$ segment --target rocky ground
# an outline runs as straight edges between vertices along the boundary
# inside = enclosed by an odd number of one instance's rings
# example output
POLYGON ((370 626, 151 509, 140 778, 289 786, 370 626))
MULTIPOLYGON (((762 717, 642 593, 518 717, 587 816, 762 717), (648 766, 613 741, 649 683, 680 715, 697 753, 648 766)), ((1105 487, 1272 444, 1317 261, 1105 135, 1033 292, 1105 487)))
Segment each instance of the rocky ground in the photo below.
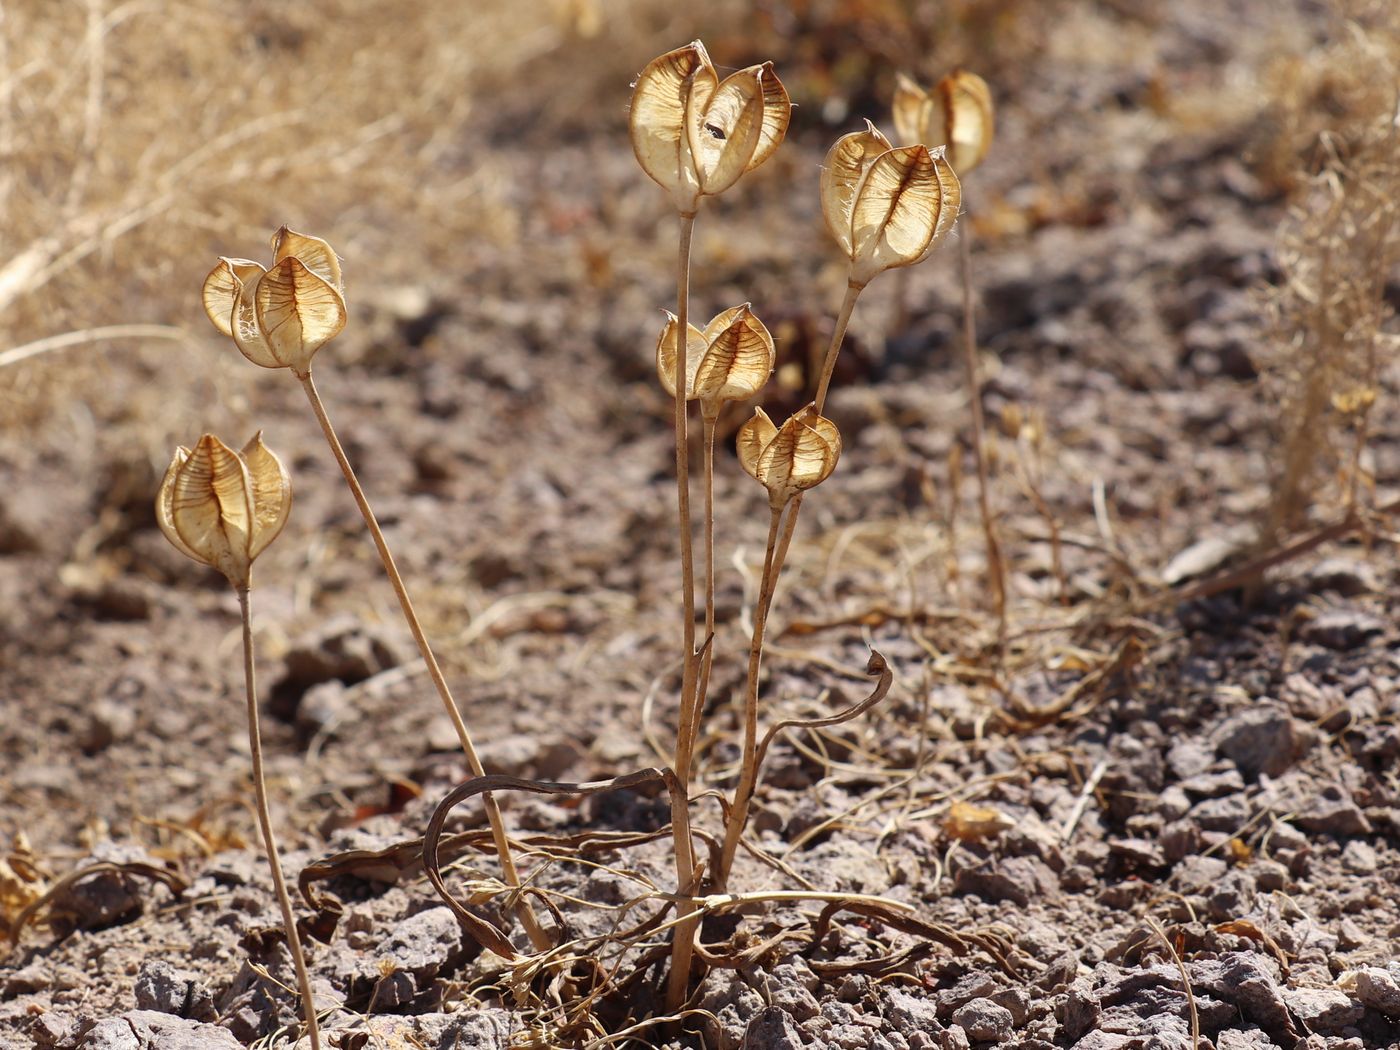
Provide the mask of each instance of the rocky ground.
MULTIPOLYGON (((1033 57, 992 68, 1002 116, 991 160, 966 182, 987 376, 984 404, 997 429, 994 497, 1013 574, 1008 659, 997 677, 959 360, 956 242, 901 284, 886 276, 863 298, 829 410, 847 443, 837 474, 808 500, 766 663, 764 719, 833 711, 866 695, 868 649, 884 654, 896 678, 888 699, 863 721, 775 742, 751 828, 770 864, 742 855, 732 888, 874 894, 913 906, 914 921, 783 900, 709 918, 704 940, 748 953, 707 976, 681 1029, 631 1025, 658 1011, 659 969, 639 970, 626 992, 585 1005, 568 983, 514 971, 470 942, 424 877, 411 845, 465 766, 318 431, 289 375, 253 369, 209 330, 196 348, 200 394, 157 417, 151 399, 190 378, 150 355, 102 371, 85 400, 33 429, 0 433, 0 648, 5 716, 0 725, 0 905, 12 929, 0 970, 0 1046, 102 1048, 275 1046, 297 1022, 291 972, 251 807, 235 602, 227 587, 165 544, 148 511, 169 448, 216 424, 231 442, 259 427, 292 469, 297 504, 286 532, 260 561, 254 598, 271 791, 289 873, 359 849, 299 905, 325 1030, 338 1048, 558 1046, 1079 1050, 1356 1050, 1400 1046, 1400 698, 1391 535, 1345 536, 1277 567, 1262 584, 1185 599, 1167 587, 1200 554, 1255 522, 1277 453, 1276 410, 1258 381, 1261 283, 1278 277, 1275 233, 1288 200, 1272 163, 1267 87, 1279 55, 1304 54, 1337 27, 1311 5, 1185 3, 1150 21, 1116 5, 1065 5, 1033 57), (893 330, 901 296, 912 319, 893 330)), ((672 220, 626 148, 623 82, 603 119, 551 142, 501 135, 508 112, 443 164, 490 164, 486 190, 503 226, 427 273, 393 260, 382 228, 322 229, 346 258, 353 322, 317 360, 318 378, 493 773, 563 781, 609 778, 661 760, 674 720, 678 598, 668 406, 653 379, 654 328, 671 297, 672 220)), ((783 356, 773 414, 802 403, 803 364, 830 326, 841 274, 816 216, 816 170, 826 144, 855 117, 811 105, 774 162, 700 216, 693 286, 703 316, 747 299, 775 332, 783 356)), ((766 524, 761 493, 726 451, 717 473, 720 567, 716 669, 699 767, 713 786, 732 784, 743 653, 766 524)), ((621 979, 641 956, 596 942, 638 895, 674 884, 664 842, 624 849, 558 850, 536 873, 577 942, 621 979)), ((646 832, 666 823, 664 799, 616 795, 577 801, 501 795, 512 832, 537 844, 587 832, 646 832)), ((1379 503, 1400 488, 1400 434, 1388 409, 1378 412, 1369 460, 1379 503)), ((495 861, 464 846, 449 882, 489 887, 495 861)), ((481 827, 481 809, 467 804, 448 823, 453 834, 481 827)), ((795 83, 814 80, 811 49, 794 46, 795 83)), ((212 260, 189 260, 192 288, 212 260)))

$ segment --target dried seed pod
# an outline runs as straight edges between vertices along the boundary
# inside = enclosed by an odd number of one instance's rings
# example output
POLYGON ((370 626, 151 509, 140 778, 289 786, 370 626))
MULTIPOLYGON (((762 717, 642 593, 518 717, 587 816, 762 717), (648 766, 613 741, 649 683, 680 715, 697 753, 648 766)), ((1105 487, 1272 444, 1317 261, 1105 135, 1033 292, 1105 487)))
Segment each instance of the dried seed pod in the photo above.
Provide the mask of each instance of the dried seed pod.
MULTIPOLYGON (((658 376, 664 389, 672 397, 676 397, 675 380, 677 349, 677 337, 678 317, 670 311, 666 311, 667 322, 658 339, 656 354, 658 376)), ((704 333, 692 324, 688 324, 686 367, 686 400, 695 399, 695 379, 707 346, 704 333)))
POLYGON ((260 432, 238 453, 212 435, 204 434, 193 450, 179 446, 163 479, 156 502, 156 519, 166 537, 180 552, 223 573, 235 587, 246 588, 250 584, 252 562, 281 531, 291 507, 290 478, 279 459, 262 442, 260 432))
POLYGON ((818 485, 832 473, 841 453, 841 438, 835 424, 820 415, 813 404, 809 404, 777 428, 761 408, 740 430, 737 439, 738 455, 743 469, 768 489, 772 508, 779 510, 800 492, 818 485))
POLYGON ((205 280, 203 298, 206 312, 219 331, 232 336, 241 352, 253 362, 266 368, 289 368, 300 377, 309 373, 314 353, 343 329, 348 317, 343 296, 343 281, 338 259, 326 241, 289 230, 284 225, 273 237, 274 265, 266 272, 260 264, 242 259, 223 259, 205 280))
POLYGON ((695 376, 693 389, 707 415, 716 418, 724 402, 747 400, 758 393, 771 375, 776 361, 775 347, 771 334, 751 309, 751 304, 746 303, 719 314, 709 323, 703 333, 706 347, 695 376))
MULTIPOLYGON (((712 419, 718 416, 724 402, 749 399, 759 391, 772 373, 776 356, 771 334, 751 309, 751 304, 746 303, 718 314, 702 331, 690 324, 687 351, 687 400, 700 399, 703 412, 712 419)), ((674 398, 677 318, 668 312, 668 321, 657 342, 657 370, 664 389, 674 398)))
POLYGON ((238 293, 246 283, 254 281, 265 272, 265 268, 255 261, 233 258, 221 258, 219 263, 205 280, 202 291, 202 301, 208 318, 223 335, 232 337, 234 333, 234 307, 238 293))
POLYGON ((990 91, 983 77, 964 70, 956 70, 940 80, 931 93, 903 74, 898 75, 893 105, 893 117, 898 135, 905 143, 923 143, 931 146, 946 145, 946 156, 955 171, 965 175, 979 165, 988 152, 994 133, 993 110, 990 91))
POLYGON ((890 149, 888 141, 868 121, 866 130, 841 137, 828 153, 822 176, 822 210, 829 229, 851 262, 850 282, 859 288, 883 270, 911 265, 927 257, 951 227, 960 206, 960 184, 940 149, 931 151, 922 145, 890 149))
POLYGON ((628 123, 635 154, 645 173, 669 192, 682 214, 693 214, 702 196, 719 194, 734 184, 743 173, 763 163, 781 143, 789 124, 791 104, 786 91, 769 63, 748 67, 720 80, 701 42, 695 41, 649 62, 635 83, 628 123))

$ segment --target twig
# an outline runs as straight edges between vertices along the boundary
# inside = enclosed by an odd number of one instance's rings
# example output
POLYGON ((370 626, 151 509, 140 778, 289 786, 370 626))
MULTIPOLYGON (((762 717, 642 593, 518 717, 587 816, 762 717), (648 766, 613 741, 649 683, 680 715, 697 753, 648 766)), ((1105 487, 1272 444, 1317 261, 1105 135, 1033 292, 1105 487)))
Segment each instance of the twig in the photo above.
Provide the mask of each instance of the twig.
POLYGON ((0 367, 4 367, 37 355, 74 346, 85 345, 111 339, 162 339, 184 342, 189 342, 189 335, 184 329, 173 326, 150 324, 128 324, 99 327, 59 334, 33 341, 0 353, 0 367))
POLYGON ((1088 802, 1108 768, 1108 758, 1103 758, 1096 764, 1082 788, 1073 808, 1067 817, 1061 830, 1060 839, 1063 844, 1068 843, 1087 806, 1088 802))

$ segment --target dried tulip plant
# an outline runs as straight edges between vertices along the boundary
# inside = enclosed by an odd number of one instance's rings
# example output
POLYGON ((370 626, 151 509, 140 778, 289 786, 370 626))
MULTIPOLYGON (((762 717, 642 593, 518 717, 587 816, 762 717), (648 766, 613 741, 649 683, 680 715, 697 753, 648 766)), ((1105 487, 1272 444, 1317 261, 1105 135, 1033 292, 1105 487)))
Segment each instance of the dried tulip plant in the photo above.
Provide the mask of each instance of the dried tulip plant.
MULTIPOLYGON (((630 114, 631 141, 642 170, 669 193, 679 218, 676 307, 657 338, 656 362, 660 383, 673 398, 680 553, 682 668, 672 765, 587 784, 559 784, 485 775, 467 727, 430 647, 377 521, 340 443, 312 378, 312 357, 347 323, 341 264, 327 242, 282 228, 274 235, 272 266, 235 258, 223 258, 204 282, 203 302, 212 323, 258 366, 288 369, 300 382, 362 516, 439 696, 455 727, 472 776, 440 802, 418 847, 429 879, 475 941, 513 965, 517 983, 554 974, 555 1004, 565 1017, 549 1029, 561 1045, 589 1030, 592 1003, 608 990, 619 995, 669 955, 665 1000, 669 1019, 678 1019, 691 995, 701 918, 758 901, 819 899, 925 932, 906 906, 883 898, 813 892, 728 893, 728 885, 768 746, 784 729, 835 725, 858 716, 885 697, 893 678, 882 657, 872 652, 867 672, 877 681, 869 697, 824 719, 777 720, 759 737, 761 668, 768 617, 806 493, 832 475, 843 449, 838 425, 823 414, 838 356, 859 295, 876 275, 923 261, 946 238, 959 212, 962 191, 949 152, 975 166, 990 136, 990 108, 984 124, 969 124, 960 104, 924 105, 916 125, 901 120, 901 137, 934 141, 895 147, 871 124, 838 140, 826 156, 820 187, 822 216, 847 261, 847 283, 813 400, 779 424, 758 407, 737 434, 738 462, 768 493, 769 526, 749 645, 742 708, 742 757, 719 836, 691 824, 693 766, 715 649, 714 450, 718 418, 725 404, 756 399, 775 367, 774 339, 748 303, 725 310, 700 329, 689 318, 690 246, 702 199, 722 193, 771 156, 785 137, 792 105, 771 64, 752 65, 721 79, 699 41, 654 59, 636 80, 630 114), (565 940, 567 925, 543 892, 521 877, 494 791, 575 795, 658 786, 669 794, 672 823, 654 834, 602 833, 613 849, 669 837, 674 847, 676 890, 644 895, 660 907, 638 925, 586 945, 565 940), (445 823, 453 807, 480 794, 503 880, 476 879, 473 904, 501 895, 534 950, 524 955, 506 932, 458 900, 444 881, 445 823), (691 440, 687 405, 699 402, 703 471, 702 576, 696 572, 689 470, 691 440), (637 955, 626 979, 597 961, 605 948, 620 945, 637 955), (553 932, 543 927, 530 899, 542 899, 556 920, 553 932), (697 644, 698 581, 703 579, 703 635, 697 644), (559 987, 574 990, 574 1007, 558 1004, 559 987), (707 846, 707 860, 697 861, 696 838, 707 846)), ((238 591, 243 617, 249 722, 260 819, 313 1046, 319 1046, 314 1004, 268 817, 258 734, 249 597, 252 561, 282 527, 290 502, 290 486, 280 462, 256 438, 240 453, 206 435, 193 450, 177 452, 156 505, 161 527, 181 551, 223 572, 238 591)), ((303 894, 314 903, 308 882, 351 867, 362 859, 344 854, 302 872, 303 894)), ((700 954, 711 962, 724 951, 710 944, 700 954)), ((569 844, 559 840, 547 844, 555 856, 569 844)))

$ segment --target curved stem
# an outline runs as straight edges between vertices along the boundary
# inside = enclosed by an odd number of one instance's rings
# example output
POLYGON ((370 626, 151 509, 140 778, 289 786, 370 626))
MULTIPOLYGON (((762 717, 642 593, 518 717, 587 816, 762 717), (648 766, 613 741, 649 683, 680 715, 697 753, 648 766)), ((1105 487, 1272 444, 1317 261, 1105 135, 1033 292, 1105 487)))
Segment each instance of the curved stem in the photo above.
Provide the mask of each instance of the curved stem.
POLYGON ((1007 640, 1007 598, 1005 565, 990 505, 989 486, 989 470, 985 446, 985 424, 982 403, 972 290, 970 228, 965 219, 960 240, 963 293, 963 332, 964 366, 973 426, 973 448, 977 471, 979 508, 986 543, 989 580, 998 623, 998 658, 1004 662, 1007 640))
POLYGON ((241 612, 247 715, 256 806, 266 853, 302 1000, 302 1012, 313 1050, 320 1050, 320 1038, 314 1001, 290 899, 284 879, 272 825, 264 777, 257 696, 249 588, 240 586, 236 588, 241 612))
MULTIPOLYGON (((484 776, 484 770, 467 727, 419 621, 404 583, 372 509, 329 419, 310 373, 298 375, 312 408, 373 540, 402 612, 433 683, 453 726, 473 776, 484 776)), ((520 886, 520 878, 511 853, 502 815, 494 797, 486 793, 483 803, 506 883, 512 887, 520 886)), ((526 901, 520 900, 514 909, 536 950, 548 950, 554 946, 526 901)))
POLYGON ((836 363, 855 305, 864 286, 849 282, 839 311, 829 346, 824 359, 822 373, 815 400, 816 411, 820 414, 823 410, 836 363))
POLYGON ((772 507, 765 554, 765 562, 755 611, 747 677, 744 708, 744 732, 740 776, 726 823, 726 832, 718 871, 713 874, 716 892, 723 893, 747 819, 750 802, 758 779, 757 747, 758 691, 766 623, 780 566, 777 562, 776 553, 783 506, 772 507))

